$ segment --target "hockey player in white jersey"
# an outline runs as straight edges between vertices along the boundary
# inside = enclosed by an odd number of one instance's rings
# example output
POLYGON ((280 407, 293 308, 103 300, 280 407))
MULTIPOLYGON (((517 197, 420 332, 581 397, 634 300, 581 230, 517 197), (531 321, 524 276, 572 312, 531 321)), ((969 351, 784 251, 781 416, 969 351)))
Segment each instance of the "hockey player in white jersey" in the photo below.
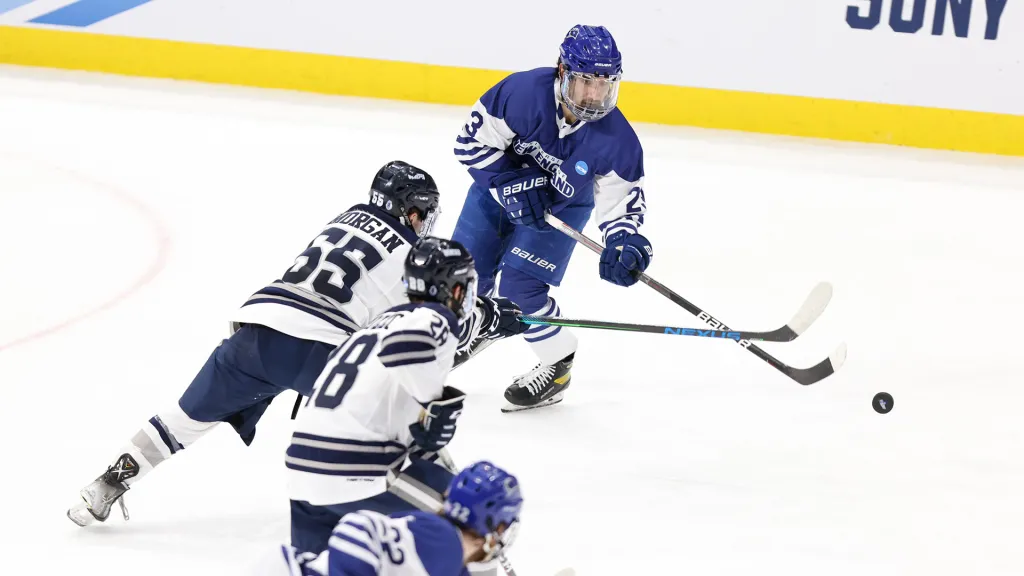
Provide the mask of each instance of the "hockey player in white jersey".
MULTIPOLYGON (((113 465, 81 491, 81 500, 68 511, 68 518, 82 526, 106 520, 115 501, 119 503, 127 520, 122 495, 153 468, 201 438, 220 422, 229 422, 248 446, 253 440, 256 424, 272 399, 288 388, 308 397, 332 350, 357 329, 384 310, 407 301, 402 279, 405 258, 418 236, 429 234, 438 210, 439 194, 432 177, 422 170, 399 160, 384 165, 375 175, 369 191, 369 203, 354 206, 327 224, 278 280, 253 294, 231 318, 235 331, 217 347, 176 404, 152 417, 118 453, 113 465)), ((487 301, 489 309, 498 308, 494 301, 487 301)))
POLYGON ((526 328, 513 311, 493 313, 484 318, 474 313, 478 278, 469 252, 458 242, 429 237, 421 239, 408 253, 405 274, 409 303, 390 308, 353 335, 335 351, 295 421, 293 437, 286 454, 289 496, 292 502, 292 545, 301 551, 318 553, 326 548, 333 526, 348 512, 367 509, 385 514, 413 508, 437 509, 454 471, 434 462, 437 454, 452 440, 462 408, 464 393, 445 384, 460 342, 467 344, 478 337, 499 338, 520 334, 526 328))
POLYGON ((349 513, 333 528, 327 550, 318 554, 297 552, 293 546, 283 546, 277 558, 283 558, 284 570, 274 567, 264 573, 297 576, 466 576, 468 564, 488 562, 511 546, 518 530, 523 499, 518 481, 513 475, 483 460, 464 469, 449 483, 441 510, 403 512, 386 515, 366 510, 349 513))

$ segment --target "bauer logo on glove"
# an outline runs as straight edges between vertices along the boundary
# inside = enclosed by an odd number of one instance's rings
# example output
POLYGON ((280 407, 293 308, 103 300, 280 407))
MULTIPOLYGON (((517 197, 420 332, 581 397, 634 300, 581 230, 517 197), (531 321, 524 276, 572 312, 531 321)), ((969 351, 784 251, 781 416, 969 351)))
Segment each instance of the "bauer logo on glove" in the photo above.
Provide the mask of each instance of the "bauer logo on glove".
POLYGON ((545 229, 544 212, 552 205, 554 198, 548 173, 537 167, 528 167, 499 174, 491 179, 490 184, 505 210, 509 219, 513 224, 529 226, 538 229, 545 229))
POLYGON ((545 176, 539 176, 528 181, 520 181, 504 187, 502 189, 502 196, 506 197, 528 190, 541 187, 547 184, 548 178, 545 176))

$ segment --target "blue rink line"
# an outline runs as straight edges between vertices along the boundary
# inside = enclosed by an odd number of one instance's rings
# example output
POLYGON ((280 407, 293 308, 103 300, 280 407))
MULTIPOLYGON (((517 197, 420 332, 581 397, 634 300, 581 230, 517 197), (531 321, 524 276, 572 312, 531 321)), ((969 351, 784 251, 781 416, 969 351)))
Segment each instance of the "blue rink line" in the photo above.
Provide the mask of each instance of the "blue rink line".
POLYGON ((7 12, 29 3, 30 3, 36 0, 0 0, 0 14, 7 12))
POLYGON ((149 2, 153 0, 81 0, 40 16, 29 22, 33 23, 79 27, 86 27, 149 2))

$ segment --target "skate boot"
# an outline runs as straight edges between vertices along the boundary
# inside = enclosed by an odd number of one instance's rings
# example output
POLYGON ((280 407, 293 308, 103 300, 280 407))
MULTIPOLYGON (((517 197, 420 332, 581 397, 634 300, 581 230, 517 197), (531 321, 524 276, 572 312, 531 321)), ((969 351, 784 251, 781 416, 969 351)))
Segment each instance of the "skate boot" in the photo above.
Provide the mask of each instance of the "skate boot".
POLYGON ((129 453, 120 456, 113 466, 108 467, 107 471, 86 487, 80 493, 82 501, 71 507, 67 513, 68 518, 83 528, 97 520, 101 522, 105 521, 108 517, 115 500, 119 505, 125 520, 130 519, 122 496, 129 488, 125 481, 137 475, 139 471, 139 466, 129 453))
POLYGON ((512 412, 526 410, 555 404, 560 402, 571 381, 571 369, 573 362, 574 352, 552 365, 539 364, 531 371, 516 378, 512 385, 507 388, 504 397, 510 403, 502 408, 502 412, 512 412))

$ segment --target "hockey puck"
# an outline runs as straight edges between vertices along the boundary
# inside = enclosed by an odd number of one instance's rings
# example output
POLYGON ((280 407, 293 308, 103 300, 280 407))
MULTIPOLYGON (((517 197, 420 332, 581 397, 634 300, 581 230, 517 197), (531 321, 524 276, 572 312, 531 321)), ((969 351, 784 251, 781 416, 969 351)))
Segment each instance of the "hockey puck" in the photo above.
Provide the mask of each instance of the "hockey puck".
POLYGON ((883 392, 879 392, 874 396, 872 404, 875 411, 880 414, 887 414, 892 410, 894 403, 893 397, 889 393, 883 392))

